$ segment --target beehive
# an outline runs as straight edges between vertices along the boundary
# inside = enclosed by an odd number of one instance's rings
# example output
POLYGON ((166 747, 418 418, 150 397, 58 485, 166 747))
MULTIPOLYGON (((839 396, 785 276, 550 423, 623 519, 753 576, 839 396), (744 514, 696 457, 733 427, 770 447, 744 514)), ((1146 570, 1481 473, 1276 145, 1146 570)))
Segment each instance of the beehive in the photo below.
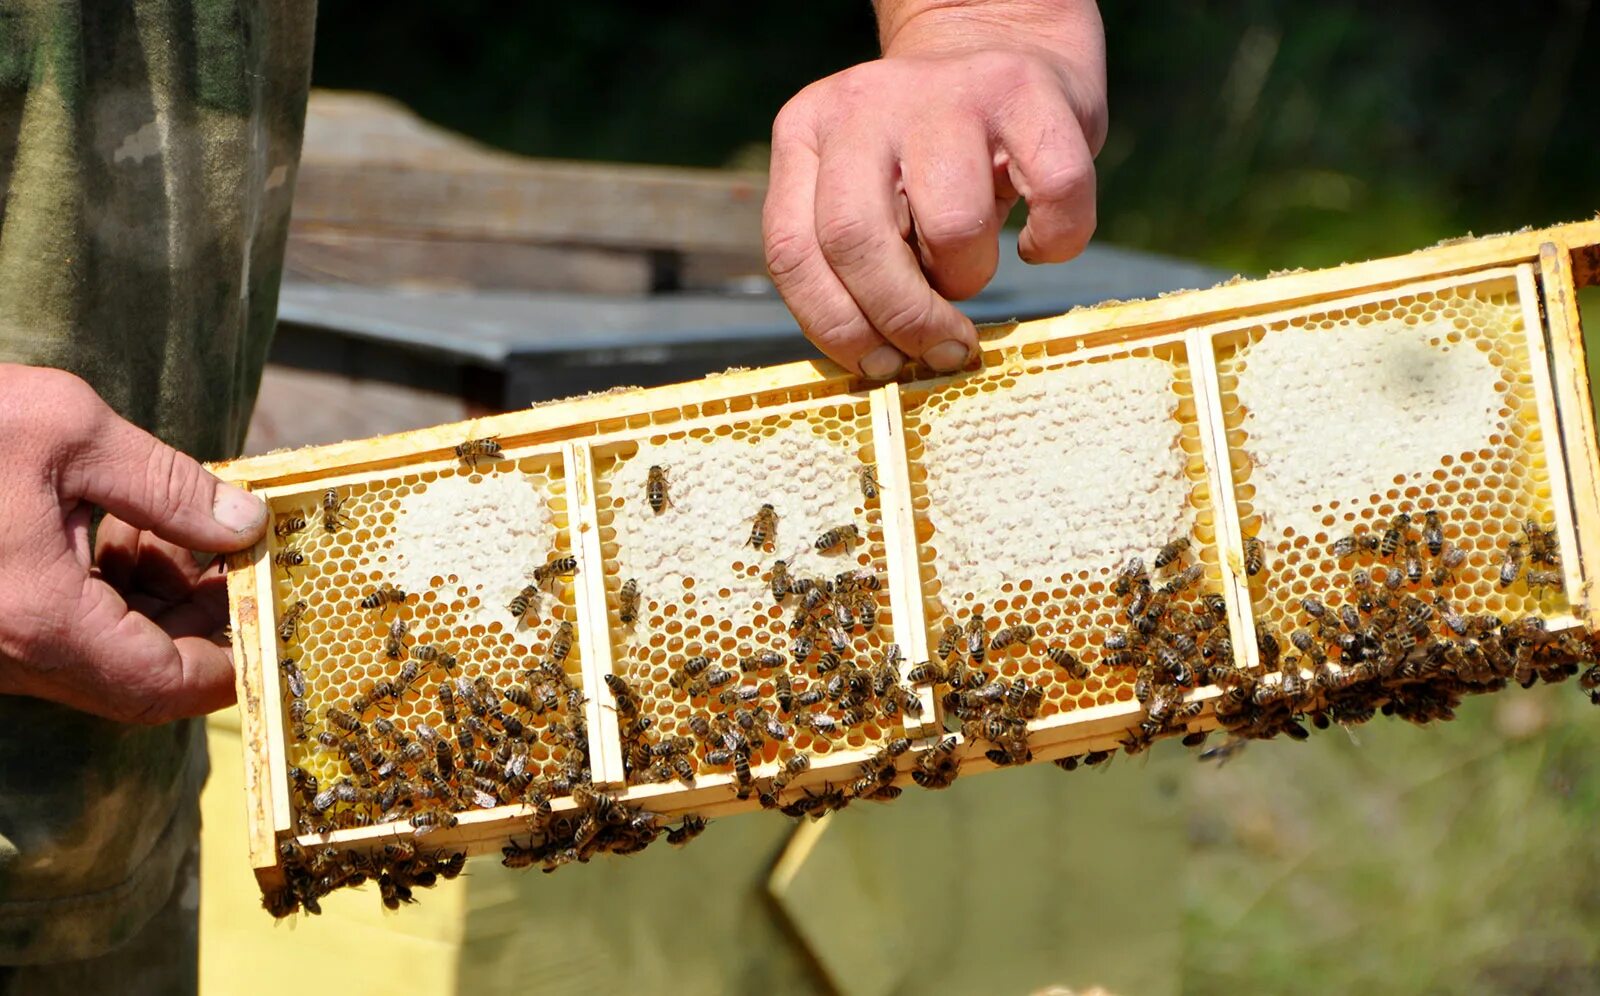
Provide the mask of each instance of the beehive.
POLYGON ((1594 433, 1572 290, 1593 277, 1600 222, 1434 248, 1411 256, 1101 308, 985 331, 982 361, 960 374, 874 385, 819 363, 736 373, 678 387, 603 395, 421 432, 237 462, 218 471, 260 492, 282 523, 301 512, 307 523, 235 558, 230 575, 258 876, 276 889, 300 847, 374 856, 348 865, 371 877, 407 839, 437 855, 503 850, 509 864, 586 861, 596 835, 631 851, 683 815, 710 817, 762 805, 804 814, 997 765, 1081 757, 1225 724, 1246 737, 1366 718, 1379 705, 1419 721, 1448 715, 1450 696, 1504 686, 1506 675, 1467 679, 1467 658, 1505 642, 1541 659, 1531 678, 1559 679, 1588 646, 1555 634, 1598 622, 1588 588, 1600 532, 1594 433), (329 705, 386 736, 389 762, 412 740, 454 739, 439 764, 469 788, 448 801, 375 799, 389 779, 424 781, 436 774, 414 749, 381 779, 352 767, 350 746, 329 705), (1157 661, 1191 654, 1197 678, 1170 681, 1187 706, 1159 722, 1146 677, 1157 661), (1311 613, 1359 603, 1358 579, 1389 592, 1384 609, 1361 608, 1362 638, 1311 613), (1341 712, 1334 703, 1388 657, 1387 693, 1341 712), (950 625, 961 632, 963 678, 927 677, 950 625), (289 782, 295 767, 348 796, 321 806, 289 782), (1513 539, 1540 546, 1508 580, 1500 572, 1513 539), (406 592, 402 603, 368 610, 361 602, 386 583, 406 592), (463 459, 454 449, 469 439, 493 439, 499 452, 463 459), (534 584, 527 573, 568 556, 574 566, 534 584), (978 699, 1005 719, 999 734, 976 722, 978 699), (519 619, 510 602, 531 583, 535 604, 519 619), (808 594, 773 585, 778 561, 808 594), (455 688, 455 723, 439 703, 439 685, 455 688), (1507 636, 1464 628, 1493 614, 1507 636), (1447 688, 1417 676, 1440 666, 1452 674, 1447 688), (304 616, 280 633, 286 610, 303 600, 304 616), (526 688, 562 693, 544 709, 526 688), (290 709, 303 709, 311 726, 301 738, 290 709), (389 624, 409 624, 394 647, 389 624))

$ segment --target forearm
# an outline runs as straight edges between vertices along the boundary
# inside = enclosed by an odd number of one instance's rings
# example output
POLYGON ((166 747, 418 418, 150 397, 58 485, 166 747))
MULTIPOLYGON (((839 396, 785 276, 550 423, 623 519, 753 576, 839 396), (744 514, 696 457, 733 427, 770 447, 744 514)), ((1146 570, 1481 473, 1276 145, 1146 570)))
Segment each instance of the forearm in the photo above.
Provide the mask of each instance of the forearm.
POLYGON ((1046 57, 1062 78, 1091 149, 1097 152, 1103 140, 1106 123, 1105 47, 1102 23, 1095 0, 873 0, 884 56, 957 54, 992 49, 1027 51, 1046 57))

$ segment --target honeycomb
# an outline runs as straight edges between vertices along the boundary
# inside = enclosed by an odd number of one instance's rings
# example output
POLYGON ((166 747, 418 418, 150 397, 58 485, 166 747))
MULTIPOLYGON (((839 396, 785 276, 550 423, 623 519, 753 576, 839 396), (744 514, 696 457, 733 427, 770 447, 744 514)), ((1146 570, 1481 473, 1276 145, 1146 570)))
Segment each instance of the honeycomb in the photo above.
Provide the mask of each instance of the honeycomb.
MULTIPOLYGON (((435 645, 457 658, 450 671, 430 662, 400 698, 359 710, 365 724, 385 716, 406 736, 415 738, 422 722, 448 737, 451 730, 437 700, 437 684, 453 677, 486 677, 500 689, 546 653, 559 623, 576 620, 570 585, 557 583, 536 614, 518 623, 506 607, 526 584, 526 571, 568 551, 567 513, 559 457, 539 456, 480 463, 476 470, 463 465, 417 469, 388 478, 333 488, 340 502, 338 529, 323 528, 323 489, 275 496, 268 501, 282 534, 270 537, 275 620, 300 600, 307 604, 291 639, 278 643, 280 657, 292 658, 304 680, 305 736, 297 739, 295 724, 285 718, 286 762, 312 774, 324 788, 345 777, 361 781, 342 754, 317 742, 316 733, 335 730, 324 722, 329 707, 356 713, 355 699, 384 679, 396 679, 404 662, 386 653, 390 625, 398 618, 407 622, 407 658, 418 646, 435 645), (384 583, 407 593, 402 603, 375 610, 361 608, 362 600, 384 583), (295 517, 305 520, 305 527, 291 532, 295 517), (304 561, 297 565, 278 555, 285 553, 304 561)), ((570 758, 567 744, 543 736, 528 744, 528 769, 536 775, 556 775, 570 758)), ((574 722, 564 706, 539 720, 524 716, 531 730, 554 721, 574 722)), ((573 683, 581 683, 579 652, 575 644, 563 667, 573 683)), ((286 716, 293 690, 282 681, 286 716)))
POLYGON ((1039 718, 1133 698, 1133 670, 1097 666, 1105 657, 1104 637, 1122 622, 1111 586, 1114 576, 1132 556, 1152 564, 1160 548, 1174 539, 1190 538, 1187 563, 1203 562, 1206 572, 1185 599, 1218 589, 1220 571, 1212 551, 1215 531, 1188 362, 1181 345, 1169 342, 1086 359, 1016 352, 977 372, 912 384, 904 390, 907 445, 930 645, 935 648, 948 622, 963 626, 980 609, 989 634, 1023 623, 1035 627, 1034 640, 1014 645, 988 662, 1002 679, 1025 677, 1045 691, 1039 718), (1072 678, 1052 664, 1043 649, 1063 645, 1093 669, 1085 681, 1072 678))
MULTIPOLYGON (((906 784, 943 789, 970 763, 980 770, 1095 747, 1054 761, 1068 771, 1179 736, 1198 747, 1212 724, 1228 730, 1219 758, 1242 742, 1366 722, 1381 714, 1423 724, 1448 719, 1465 696, 1569 678, 1600 704, 1599 639, 1571 628, 1558 548, 1572 530, 1547 465, 1537 386, 1515 279, 1488 275, 1443 289, 1398 290, 1325 308, 1084 349, 1073 337, 998 350, 981 370, 845 395, 834 381, 654 410, 617 396, 618 414, 597 422, 503 421, 514 455, 468 464, 435 462, 266 492, 279 525, 308 520, 270 541, 273 629, 302 601, 308 606, 279 648, 304 677, 302 736, 286 723, 288 761, 328 786, 372 785, 352 763, 339 709, 403 739, 458 730, 436 698, 442 679, 483 680, 499 691, 488 737, 467 737, 457 772, 479 765, 478 790, 448 796, 453 811, 523 801, 434 850, 386 833, 310 840, 309 834, 422 815, 355 797, 320 806, 296 795, 299 839, 279 841, 284 884, 267 902, 281 916, 376 873, 387 906, 409 902, 409 888, 458 873, 467 851, 497 846, 509 867, 554 867, 694 838, 710 816, 740 806, 711 787, 796 817, 819 816, 857 799, 892 800, 906 784), (922 602, 892 619, 882 504, 863 478, 904 443, 911 521, 922 602), (617 715, 627 790, 591 782, 584 706, 617 715), (1242 639, 1272 674, 1235 669, 1223 575, 1241 574, 1258 639, 1242 639), (554 580, 525 619, 508 608, 536 568, 570 555, 571 520, 597 558, 554 580), (594 504, 571 509, 560 456, 512 447, 513 433, 540 439, 585 437, 570 493, 594 504), (588 625, 608 628, 586 663, 551 648, 582 605, 588 625), (908 739, 905 712, 925 689, 939 706, 948 736, 908 739), (896 664, 905 626, 925 627, 930 650, 958 631, 954 654, 896 664), (1223 565, 1215 500, 1247 539, 1245 563, 1223 565), (522 693, 554 668, 570 694, 542 713, 522 693), (1202 423, 1226 435, 1229 478, 1207 468, 1202 423), (551 792, 517 783, 500 752, 511 741, 551 792), (1215 360, 1217 412, 1200 417, 1194 375, 1215 360), (905 438, 884 441, 881 409, 899 398, 905 438), (407 592, 400 604, 374 611, 359 603, 384 584, 407 592), (389 702, 376 693, 421 660, 421 677, 389 702), (329 483, 340 505, 337 529, 323 529, 320 508, 329 483), (394 619, 409 623, 403 655, 387 648, 394 619), (451 669, 423 659, 424 645, 455 655, 451 669), (1232 480, 1232 505, 1211 494, 1211 482, 1232 480)), ((411 755, 379 782, 427 777, 426 760, 411 755)))
POLYGON ((1447 597, 1462 614, 1492 613, 1503 618, 1558 615, 1569 608, 1560 586, 1530 591, 1526 571, 1508 588, 1496 584, 1509 541, 1523 539, 1523 523, 1530 518, 1547 531, 1556 525, 1520 302, 1511 280, 1461 285, 1269 323, 1219 336, 1215 341, 1221 399, 1243 535, 1261 539, 1268 567, 1249 581, 1254 617, 1281 640, 1307 620, 1300 602, 1312 595, 1335 611, 1350 597, 1349 570, 1365 569, 1378 584, 1397 571, 1400 590, 1447 597), (1438 516, 1445 546, 1462 550, 1466 561, 1434 585, 1435 556, 1418 549, 1425 576, 1415 583, 1405 569, 1404 550, 1387 564, 1370 557, 1336 556, 1332 544, 1346 536, 1385 533, 1396 514, 1410 515, 1414 534, 1430 510, 1438 516))
MULTIPOLYGON (((689 716, 728 717, 733 709, 762 707, 781 721, 775 679, 786 674, 797 697, 826 684, 815 668, 822 652, 833 649, 827 636, 814 638, 815 649, 801 658, 789 627, 799 596, 773 599, 773 561, 785 560, 791 577, 830 581, 846 571, 865 570, 880 580, 886 576, 879 501, 865 497, 859 473, 874 463, 869 403, 864 396, 846 396, 819 407, 729 424, 679 427, 595 449, 596 499, 604 555, 615 672, 625 678, 641 702, 640 714, 653 720, 652 742, 690 735, 689 716), (723 689, 743 689, 752 699, 734 706, 721 701, 721 692, 671 686, 684 660, 702 656, 739 676, 723 689), (854 524, 864 541, 819 553, 813 542, 826 531, 854 524), (749 545, 761 505, 774 506, 777 529, 764 550, 749 545), (647 497, 652 466, 664 469, 668 503, 656 513, 647 497), (621 620, 621 591, 630 580, 639 587, 638 617, 628 624, 621 620), (780 656, 783 664, 740 674, 739 660, 768 652, 780 656)), ((750 764, 773 762, 791 750, 820 757, 839 750, 865 748, 902 733, 900 719, 868 716, 827 736, 796 723, 789 744, 769 737, 750 764)), ((893 637, 886 586, 870 596, 876 608, 875 626, 854 625, 840 659, 866 668, 882 660, 893 637)), ((696 774, 729 770, 707 765, 703 743, 693 756, 696 774)), ((811 708, 842 723, 847 716, 826 700, 811 708)))

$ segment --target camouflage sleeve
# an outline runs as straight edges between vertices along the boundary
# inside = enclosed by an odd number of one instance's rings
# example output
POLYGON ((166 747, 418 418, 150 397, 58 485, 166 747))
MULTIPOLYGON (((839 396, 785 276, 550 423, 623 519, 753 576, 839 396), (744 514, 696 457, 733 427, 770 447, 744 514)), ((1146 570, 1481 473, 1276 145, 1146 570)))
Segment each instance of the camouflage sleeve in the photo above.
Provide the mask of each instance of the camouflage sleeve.
MULTIPOLYGON (((0 4, 0 361, 59 367, 81 375, 123 416, 201 459, 232 455, 242 442, 273 324, 309 78, 315 0, 20 0, 0 4)), ((204 776, 200 723, 131 729, 29 699, 0 697, 0 965, 91 958, 133 937, 170 894, 175 873, 197 833, 193 802, 204 776)))

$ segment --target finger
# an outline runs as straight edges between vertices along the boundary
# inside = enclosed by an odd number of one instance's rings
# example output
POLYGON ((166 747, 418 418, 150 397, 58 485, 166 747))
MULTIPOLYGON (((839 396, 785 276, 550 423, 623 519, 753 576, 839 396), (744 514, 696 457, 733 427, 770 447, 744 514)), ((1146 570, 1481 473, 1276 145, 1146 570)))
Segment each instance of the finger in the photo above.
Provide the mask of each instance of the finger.
POLYGON ((190 551, 170 543, 150 533, 137 530, 112 516, 107 516, 102 522, 97 538, 96 563, 103 578, 131 601, 132 595, 151 596, 169 603, 185 600, 206 574, 209 566, 201 566, 190 551))
POLYGON ((126 594, 133 586, 133 578, 138 562, 141 531, 116 517, 107 514, 102 520, 95 535, 93 564, 103 579, 114 588, 126 594))
POLYGON ((1077 256, 1087 244, 1096 227, 1096 182, 1092 156, 1071 106, 1060 92, 1042 88, 1028 101, 1020 102, 999 118, 998 127, 1012 185, 1028 204, 1028 219, 1018 241, 1018 254, 1029 263, 1061 262, 1077 256))
POLYGON ((786 110, 775 123, 768 193, 763 208, 763 239, 769 272, 776 287, 807 337, 828 357, 843 366, 873 379, 888 379, 897 375, 906 358, 876 332, 828 265, 817 242, 814 207, 818 160, 807 125, 794 122, 794 113, 786 110))
POLYGON ((86 505, 79 505, 70 511, 65 520, 66 534, 76 561, 83 570, 87 571, 92 563, 90 534, 94 511, 93 507, 86 505))
POLYGON ((183 601, 166 607, 154 619, 164 632, 175 639, 192 636, 208 638, 226 626, 229 621, 226 578, 213 574, 200 582, 183 601))
POLYGON ((999 214, 993 179, 993 161, 986 129, 974 119, 962 119, 935 130, 921 130, 907 144, 902 167, 922 268, 936 291, 949 300, 965 299, 979 293, 993 276, 998 264, 998 229, 1004 214, 999 214))
POLYGON ((859 130, 836 132, 823 147, 816 189, 816 228, 823 255, 873 327, 901 352, 943 372, 964 366, 976 347, 976 331, 971 322, 931 287, 898 226, 895 183, 898 167, 891 147, 859 130))
POLYGON ((174 642, 149 618, 130 611, 119 595, 101 579, 84 576, 76 593, 55 599, 34 611, 26 632, 13 635, 6 653, 26 664, 8 669, 23 693, 47 698, 92 714, 127 722, 158 722, 171 716, 165 704, 182 683, 182 661, 174 642))
POLYGON ((81 499, 98 504, 129 524, 184 547, 211 552, 238 551, 256 542, 266 530, 267 509, 259 499, 210 475, 198 462, 116 416, 107 406, 100 402, 63 466, 60 497, 69 501, 81 499))

